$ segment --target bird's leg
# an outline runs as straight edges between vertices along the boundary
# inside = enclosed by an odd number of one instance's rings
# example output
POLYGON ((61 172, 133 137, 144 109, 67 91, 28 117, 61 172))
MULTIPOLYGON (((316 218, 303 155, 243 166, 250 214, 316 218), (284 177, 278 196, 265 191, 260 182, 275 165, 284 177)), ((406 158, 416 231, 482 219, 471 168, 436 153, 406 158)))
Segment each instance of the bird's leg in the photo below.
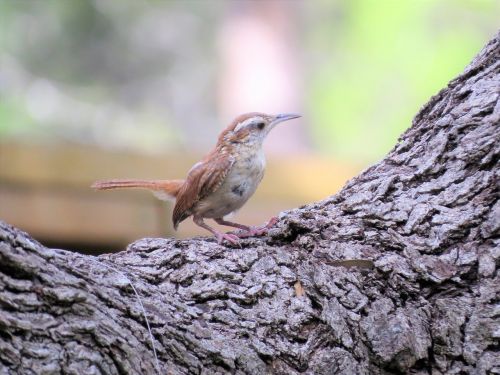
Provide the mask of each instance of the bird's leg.
POLYGON ((233 222, 227 221, 222 218, 217 218, 213 220, 215 221, 220 225, 228 226, 240 229, 245 231, 249 231, 252 229, 251 227, 246 225, 233 222))
POLYGON ((194 223, 203 228, 209 231, 216 237, 218 244, 222 244, 222 243, 224 239, 231 243, 236 245, 240 245, 239 242, 239 238, 237 235, 229 233, 223 233, 216 230, 205 223, 202 217, 194 216, 193 219, 194 223))
POLYGON ((278 220, 277 217, 273 217, 266 225, 257 227, 252 227, 245 225, 224 220, 223 218, 214 219, 218 224, 228 226, 234 227, 243 230, 233 234, 241 238, 256 236, 260 236, 266 234, 269 229, 276 224, 278 220))

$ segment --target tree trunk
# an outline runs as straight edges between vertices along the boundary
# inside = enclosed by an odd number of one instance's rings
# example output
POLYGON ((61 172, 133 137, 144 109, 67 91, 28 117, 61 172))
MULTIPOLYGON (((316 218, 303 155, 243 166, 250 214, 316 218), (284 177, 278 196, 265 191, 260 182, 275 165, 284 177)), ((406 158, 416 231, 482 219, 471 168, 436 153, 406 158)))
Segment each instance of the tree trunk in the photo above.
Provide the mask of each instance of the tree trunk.
POLYGON ((43 247, 21 231, 0 223, 0 374, 402 374, 500 374, 500 313, 499 242, 500 212, 498 174, 500 147, 500 34, 496 36, 460 75, 424 106, 409 129, 386 158, 349 182, 338 195, 282 214, 268 237, 246 239, 238 249, 217 245, 213 239, 143 239, 131 244, 125 252, 96 258, 43 247), (365 260, 340 263, 348 258, 365 260))

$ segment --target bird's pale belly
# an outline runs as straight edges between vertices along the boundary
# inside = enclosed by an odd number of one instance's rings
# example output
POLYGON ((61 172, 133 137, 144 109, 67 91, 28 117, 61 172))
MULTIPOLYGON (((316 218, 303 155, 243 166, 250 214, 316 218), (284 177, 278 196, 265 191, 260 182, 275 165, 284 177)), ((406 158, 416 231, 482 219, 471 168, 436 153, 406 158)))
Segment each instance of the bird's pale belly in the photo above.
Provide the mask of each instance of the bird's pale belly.
POLYGON ((196 214, 206 218, 221 218, 241 208, 254 193, 263 177, 265 168, 265 160, 261 154, 236 163, 235 164, 220 187, 213 193, 198 203, 195 209, 196 214))

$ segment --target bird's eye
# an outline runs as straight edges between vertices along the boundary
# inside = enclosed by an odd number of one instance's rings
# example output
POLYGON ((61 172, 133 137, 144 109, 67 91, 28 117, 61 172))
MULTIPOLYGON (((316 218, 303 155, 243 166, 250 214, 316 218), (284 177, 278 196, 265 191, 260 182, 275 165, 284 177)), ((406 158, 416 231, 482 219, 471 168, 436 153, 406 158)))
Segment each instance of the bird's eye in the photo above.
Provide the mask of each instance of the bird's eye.
POLYGON ((261 130, 265 127, 265 123, 264 122, 260 122, 256 124, 257 128, 260 130, 261 130))

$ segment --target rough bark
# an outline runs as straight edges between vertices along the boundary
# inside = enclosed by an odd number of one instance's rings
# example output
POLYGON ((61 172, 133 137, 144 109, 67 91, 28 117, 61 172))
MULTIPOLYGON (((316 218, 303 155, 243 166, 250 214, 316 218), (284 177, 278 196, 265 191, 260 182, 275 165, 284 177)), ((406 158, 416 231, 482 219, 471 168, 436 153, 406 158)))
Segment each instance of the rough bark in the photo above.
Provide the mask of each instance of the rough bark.
POLYGON ((349 182, 340 193, 325 200, 284 213, 268 237, 244 240, 240 249, 220 246, 207 237, 184 241, 172 239, 143 239, 131 244, 125 252, 96 258, 43 247, 24 233, 3 223, 0 227, 0 374, 327 374, 500 374, 500 283, 498 268, 500 260, 498 183, 500 144, 500 37, 499 33, 459 76, 422 108, 412 125, 385 159, 349 182), (361 259, 373 261, 373 268, 339 266, 336 260, 361 259), (155 368, 155 358, 141 302, 150 324, 160 369, 155 368), (138 299, 128 280, 132 282, 142 299, 138 299))

